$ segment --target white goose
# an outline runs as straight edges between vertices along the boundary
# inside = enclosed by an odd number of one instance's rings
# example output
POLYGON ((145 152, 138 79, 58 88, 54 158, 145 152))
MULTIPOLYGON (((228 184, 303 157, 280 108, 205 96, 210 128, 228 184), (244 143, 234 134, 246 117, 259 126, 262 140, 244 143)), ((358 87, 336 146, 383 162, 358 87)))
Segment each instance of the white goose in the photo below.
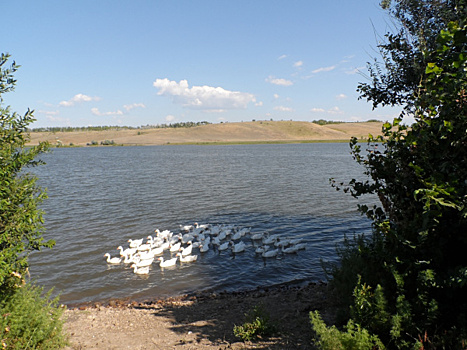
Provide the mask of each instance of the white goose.
POLYGON ((188 246, 184 248, 180 248, 181 256, 187 256, 191 254, 192 252, 193 247, 191 243, 191 241, 189 241, 188 244, 188 246))
POLYGON ((192 240, 194 239, 194 235, 190 233, 185 233, 184 235, 183 233, 182 239, 182 243, 187 243, 192 240))
POLYGON ((266 237, 263 237, 263 241, 262 239, 263 244, 273 244, 275 243, 277 239, 277 235, 269 236, 269 235, 268 233, 266 237))
POLYGON ((266 258, 276 257, 279 252, 278 248, 273 250, 268 250, 263 252, 262 255, 265 259, 266 258))
POLYGON ((153 263, 154 259, 155 258, 150 258, 152 259, 136 260, 133 265, 137 266, 138 268, 143 267, 148 267, 153 263))
POLYGON ((198 256, 199 255, 190 255, 184 256, 180 253, 175 254, 178 256, 179 256, 180 262, 185 263, 195 262, 197 260, 198 256))
POLYGON ((143 239, 134 240, 130 239, 127 241, 131 244, 129 244, 130 248, 136 248, 142 244, 143 243, 143 239))
POLYGON ((148 251, 151 249, 151 244, 147 243, 146 244, 142 244, 137 247, 137 249, 139 252, 148 251))
POLYGON ((288 254, 298 253, 297 252, 299 249, 297 247, 298 246, 292 246, 285 248, 286 247, 282 247, 282 252, 288 254))
POLYGON ((140 252, 136 254, 135 253, 135 258, 136 257, 142 260, 146 260, 149 259, 154 258, 154 256, 153 251, 143 251, 145 252, 140 252))
POLYGON ((251 239, 254 240, 261 240, 263 237, 263 233, 257 233, 252 235, 251 234, 251 239))
POLYGON ((151 251, 154 256, 156 255, 160 255, 163 254, 164 250, 164 248, 165 247, 162 246, 152 249, 152 251, 151 251))
POLYGON ((107 253, 103 255, 105 256, 103 257, 107 257, 106 261, 108 262, 106 263, 113 264, 120 264, 122 260, 121 258, 115 257, 111 258, 110 254, 108 253, 107 253))
POLYGON ((283 239, 277 238, 275 243, 273 244, 277 247, 282 248, 288 246, 290 244, 290 240, 288 239, 283 239))
POLYGON ((124 258, 123 262, 126 264, 133 263, 135 261, 135 257, 132 255, 125 255, 123 256, 124 258))
POLYGON ((255 251, 255 253, 260 254, 261 254, 270 249, 270 246, 266 245, 262 245, 262 246, 257 247, 255 251))
POLYGON ((219 251, 223 251, 228 249, 230 245, 230 241, 226 241, 228 242, 225 242, 220 245, 219 245, 218 249, 219 251))
POLYGON ((204 253, 208 251, 209 251, 209 245, 204 243, 203 243, 199 245, 199 248, 200 252, 204 253))
POLYGON ((120 250, 120 255, 123 256, 128 255, 132 255, 136 253, 137 249, 135 248, 128 248, 124 250, 122 246, 120 246, 116 248, 119 250, 120 250))
POLYGON ((171 244, 170 247, 170 252, 175 252, 179 251, 181 246, 181 242, 177 242, 179 243, 171 244))
POLYGON ((242 252, 245 250, 245 243, 242 241, 238 242, 240 243, 234 244, 231 240, 232 251, 233 253, 237 253, 242 252))
POLYGON ((232 236, 231 239, 233 240, 237 240, 241 239, 242 235, 241 231, 237 231, 239 232, 235 232, 232 236))
POLYGON ((173 266, 175 265, 178 258, 177 256, 173 258, 165 261, 163 257, 159 257, 158 260, 160 260, 160 267, 166 267, 173 266))
POLYGON ((149 266, 145 267, 138 267, 134 264, 130 267, 133 268, 133 272, 136 274, 140 274, 141 275, 150 273, 149 272, 149 266))
POLYGON ((217 236, 220 241, 224 240, 226 237, 227 236, 225 231, 221 231, 218 235, 219 236, 217 236))

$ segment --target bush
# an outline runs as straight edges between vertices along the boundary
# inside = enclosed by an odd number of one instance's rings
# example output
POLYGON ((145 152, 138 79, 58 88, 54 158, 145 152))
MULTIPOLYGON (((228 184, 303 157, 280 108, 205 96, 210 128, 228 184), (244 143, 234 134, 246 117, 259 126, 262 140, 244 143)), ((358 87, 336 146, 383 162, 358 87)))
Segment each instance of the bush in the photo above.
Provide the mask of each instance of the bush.
MULTIPOLYGON (((373 232, 370 238, 359 236, 353 241, 345 241, 344 248, 340 251, 341 263, 332 273, 335 285, 346 304, 348 314, 355 322, 378 336, 386 345, 401 349, 425 348, 464 349, 467 342, 467 262, 465 254, 467 247, 467 54, 467 4, 465 0, 436 2, 417 0, 413 1, 385 1, 386 5, 393 3, 395 18, 405 24, 398 35, 387 35, 388 43, 380 46, 387 72, 377 65, 369 72, 374 82, 358 87, 363 96, 377 105, 400 105, 404 110, 399 117, 383 125, 381 136, 369 137, 367 152, 363 152, 356 138, 352 138, 350 144, 355 161, 364 167, 367 178, 362 181, 352 179, 343 189, 356 198, 370 194, 379 198, 380 206, 359 205, 360 212, 372 220, 373 232), (416 120, 410 127, 402 122, 408 112, 416 120)), ((338 189, 344 184, 333 183, 338 189)))
POLYGON ((277 331, 276 327, 270 320, 269 316, 262 306, 255 306, 246 316, 246 322, 239 326, 234 326, 233 332, 235 336, 240 338, 244 341, 250 341, 265 336, 265 337, 273 335, 277 331))
POLYGON ((46 293, 42 298, 41 294, 44 289, 29 283, 15 290, 15 292, 0 302, 0 336, 3 349, 59 349, 67 344, 67 340, 62 331, 63 323, 61 317, 64 309, 58 306, 58 297, 50 300, 50 292, 46 293))
POLYGON ((314 312, 310 312, 310 317, 313 328, 319 339, 315 339, 315 343, 321 350, 382 350, 386 348, 384 346, 377 336, 369 334, 367 330, 356 324, 350 319, 345 327, 346 332, 340 331, 334 326, 328 328, 317 311, 314 312))

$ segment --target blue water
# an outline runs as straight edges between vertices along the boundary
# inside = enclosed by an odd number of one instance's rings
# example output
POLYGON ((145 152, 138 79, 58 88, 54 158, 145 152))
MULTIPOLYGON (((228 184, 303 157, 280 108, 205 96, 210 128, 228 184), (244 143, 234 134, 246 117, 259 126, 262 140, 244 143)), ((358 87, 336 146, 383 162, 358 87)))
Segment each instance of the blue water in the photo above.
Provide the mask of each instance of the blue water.
POLYGON ((47 289, 55 287, 54 293, 61 295, 61 302, 67 304, 107 300, 111 298, 149 299, 203 290, 241 290, 296 280, 318 281, 326 279, 319 259, 334 261, 336 257, 335 246, 345 236, 369 231, 370 223, 357 212, 357 202, 349 195, 333 189, 329 184, 330 177, 346 181, 354 177, 361 179, 363 170, 350 157, 348 144, 317 144, 118 147, 61 148, 40 157, 48 164, 34 169, 41 186, 46 187, 49 197, 41 206, 45 212, 46 238, 57 240, 54 249, 32 254, 30 261, 30 270, 32 278, 47 289), (119 245, 128 246, 127 240, 152 236, 155 229, 179 232, 180 225, 195 223, 225 224, 251 228, 252 233, 267 232, 285 237, 303 238, 307 249, 266 260, 254 253, 255 244, 247 235, 243 239, 248 246, 245 252, 234 255, 226 251, 220 253, 213 249, 199 255, 198 262, 162 270, 155 262, 148 276, 136 276, 128 265, 109 266, 102 255, 107 252, 115 256, 119 245))

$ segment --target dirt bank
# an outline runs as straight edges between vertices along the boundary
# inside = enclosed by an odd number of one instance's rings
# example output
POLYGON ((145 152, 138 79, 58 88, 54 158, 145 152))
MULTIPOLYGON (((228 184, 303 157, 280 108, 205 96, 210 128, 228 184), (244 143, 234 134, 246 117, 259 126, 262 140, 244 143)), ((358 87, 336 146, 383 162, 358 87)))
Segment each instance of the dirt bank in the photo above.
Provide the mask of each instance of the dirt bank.
POLYGON ((101 131, 44 132, 32 132, 30 145, 34 145, 41 141, 48 141, 54 145, 59 143, 66 146, 71 144, 77 146, 85 146, 94 142, 98 144, 106 140, 112 141, 116 144, 127 145, 150 145, 187 144, 262 142, 298 142, 321 141, 348 141, 350 137, 355 136, 360 139, 366 139, 370 133, 374 135, 381 133, 381 122, 344 123, 321 125, 309 122, 287 121, 258 121, 253 122, 212 124, 186 128, 163 128, 141 129, 116 129, 101 131))
POLYGON ((310 284, 303 286, 295 286, 285 285, 268 288, 261 288, 251 291, 233 293, 205 294, 142 302, 114 301, 105 304, 83 305, 70 308, 65 313, 66 322, 65 326, 70 337, 71 345, 66 349, 177 349, 181 350, 194 349, 208 350, 217 349, 314 349, 312 342, 313 334, 309 319, 309 311, 319 310, 324 320, 334 322, 335 308, 326 284, 310 284), (262 306, 278 329, 277 336, 252 342, 243 342, 233 334, 233 327, 244 323, 246 314, 256 306, 262 306))

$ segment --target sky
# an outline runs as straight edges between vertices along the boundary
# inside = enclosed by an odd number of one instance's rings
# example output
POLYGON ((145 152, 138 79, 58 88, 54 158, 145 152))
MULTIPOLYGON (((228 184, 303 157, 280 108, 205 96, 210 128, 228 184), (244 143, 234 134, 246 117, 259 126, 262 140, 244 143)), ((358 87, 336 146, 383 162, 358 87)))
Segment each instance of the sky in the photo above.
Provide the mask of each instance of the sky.
POLYGON ((21 114, 33 108, 36 120, 30 127, 73 126, 102 126, 107 125, 136 126, 205 121, 212 123, 260 120, 285 120, 310 121, 322 119, 336 121, 392 120, 398 113, 397 109, 379 108, 373 111, 371 103, 358 99, 357 84, 368 81, 366 63, 379 56, 376 49, 379 37, 391 30, 391 22, 386 12, 379 8, 379 0, 361 0, 357 1, 335 0, 318 1, 310 0, 105 0, 2 0, 2 30, 0 34, 0 52, 11 54, 11 59, 21 66, 15 75, 17 82, 15 91, 3 95, 3 104, 21 114))

